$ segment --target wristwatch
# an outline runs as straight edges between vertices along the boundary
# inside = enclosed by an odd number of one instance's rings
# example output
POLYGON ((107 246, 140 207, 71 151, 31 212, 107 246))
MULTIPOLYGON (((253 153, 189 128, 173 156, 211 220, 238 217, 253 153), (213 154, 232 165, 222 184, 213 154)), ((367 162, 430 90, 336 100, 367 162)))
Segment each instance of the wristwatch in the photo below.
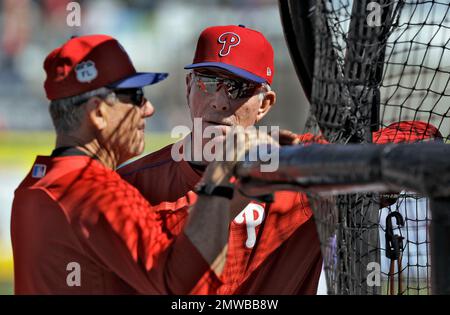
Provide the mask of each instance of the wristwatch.
POLYGON ((234 192, 234 188, 231 186, 216 186, 211 184, 203 183, 198 183, 193 191, 199 195, 214 196, 218 196, 226 198, 231 200, 233 197, 234 192))

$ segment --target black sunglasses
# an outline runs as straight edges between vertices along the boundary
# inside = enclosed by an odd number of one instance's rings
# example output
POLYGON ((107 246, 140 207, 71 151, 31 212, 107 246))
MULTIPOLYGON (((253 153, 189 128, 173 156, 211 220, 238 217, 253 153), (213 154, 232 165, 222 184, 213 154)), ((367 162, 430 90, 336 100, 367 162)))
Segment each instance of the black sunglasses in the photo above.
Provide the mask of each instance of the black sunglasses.
POLYGON ((114 93, 119 100, 124 103, 131 103, 132 105, 140 107, 144 105, 144 101, 145 97, 142 88, 131 88, 129 89, 118 89, 114 90, 114 93))
POLYGON ((79 106, 83 104, 91 98, 94 97, 98 97, 105 98, 112 92, 121 102, 125 103, 129 103, 135 106, 142 107, 145 103, 145 97, 142 88, 129 88, 131 89, 126 89, 104 90, 97 94, 81 95, 77 97, 76 101, 73 101, 72 104, 74 106, 79 106))
POLYGON ((220 88, 224 87, 229 99, 235 100, 239 98, 248 98, 254 95, 255 91, 262 85, 257 83, 242 80, 220 77, 212 75, 207 75, 199 73, 194 73, 194 79, 197 86, 202 91, 207 94, 213 94, 217 92, 220 88))

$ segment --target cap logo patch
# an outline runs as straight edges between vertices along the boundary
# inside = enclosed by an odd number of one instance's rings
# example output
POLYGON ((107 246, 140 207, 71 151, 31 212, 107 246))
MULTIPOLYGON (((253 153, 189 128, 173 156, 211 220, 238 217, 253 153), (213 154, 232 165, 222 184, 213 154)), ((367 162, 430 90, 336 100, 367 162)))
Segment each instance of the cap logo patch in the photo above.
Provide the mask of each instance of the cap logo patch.
POLYGON ((88 83, 95 79, 97 77, 98 73, 98 72, 93 61, 87 60, 89 61, 82 62, 80 63, 75 67, 76 77, 78 81, 84 83, 88 83))
POLYGON ((267 67, 267 68, 266 72, 267 76, 271 76, 272 75, 272 71, 271 71, 270 67, 267 67))
POLYGON ((222 44, 222 48, 219 52, 219 56, 223 57, 228 55, 230 52, 231 48, 237 46, 240 42, 240 38, 236 33, 232 32, 228 32, 221 34, 218 39, 218 42, 222 44))

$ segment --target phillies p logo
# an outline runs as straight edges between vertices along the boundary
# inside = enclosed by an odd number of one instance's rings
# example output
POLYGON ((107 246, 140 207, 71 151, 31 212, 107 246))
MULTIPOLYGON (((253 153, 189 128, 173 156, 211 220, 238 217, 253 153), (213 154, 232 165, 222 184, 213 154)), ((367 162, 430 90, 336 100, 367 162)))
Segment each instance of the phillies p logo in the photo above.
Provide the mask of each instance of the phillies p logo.
POLYGON ((245 244, 247 248, 253 248, 256 242, 256 227, 262 223, 264 218, 264 207, 258 204, 250 202, 235 218, 234 221, 237 224, 241 224, 245 223, 246 225, 247 239, 245 244))
POLYGON ((231 32, 228 32, 221 34, 218 39, 218 42, 222 44, 222 48, 219 53, 220 57, 227 56, 230 52, 231 48, 238 45, 240 42, 240 37, 235 33, 231 32))

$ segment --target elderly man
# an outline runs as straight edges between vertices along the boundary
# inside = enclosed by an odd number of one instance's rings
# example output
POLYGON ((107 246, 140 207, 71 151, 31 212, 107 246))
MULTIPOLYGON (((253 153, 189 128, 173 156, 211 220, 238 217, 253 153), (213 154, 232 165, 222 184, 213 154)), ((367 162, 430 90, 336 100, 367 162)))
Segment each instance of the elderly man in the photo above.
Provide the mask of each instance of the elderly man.
MULTIPOLYGON (((122 177, 135 186, 152 205, 154 213, 163 224, 168 238, 175 238, 185 230, 189 207, 199 198, 195 193, 195 186, 202 176, 208 161, 203 155, 201 159, 184 159, 180 161, 174 159, 173 153, 187 143, 203 149, 210 140, 195 137, 213 126, 226 132, 230 127, 251 127, 267 114, 276 101, 276 94, 270 87, 274 74, 272 46, 261 33, 243 26, 212 26, 204 30, 199 37, 193 64, 184 67, 192 70, 186 77, 186 96, 192 119, 195 123, 201 118, 201 124, 194 123, 194 129, 187 141, 168 146, 155 153, 146 156, 118 170, 122 177)), ((215 288, 205 276, 190 293, 247 294, 316 294, 322 261, 318 236, 306 196, 295 192, 280 191, 275 193, 273 203, 254 199, 242 207, 240 212, 230 224, 227 258, 221 279, 223 284, 215 288)))
POLYGON ((208 168, 202 180, 206 191, 197 198, 197 203, 190 212, 183 212, 190 220, 183 232, 174 237, 167 235, 165 224, 136 189, 121 179, 114 170, 118 165, 143 152, 145 119, 154 113, 151 103, 143 95, 142 87, 156 83, 167 77, 166 73, 137 73, 129 57, 117 40, 105 35, 74 37, 49 54, 43 64, 46 72, 45 91, 50 102, 50 112, 56 131, 56 147, 50 156, 38 156, 30 172, 16 190, 12 212, 11 234, 14 258, 15 294, 159 294, 170 293, 183 294, 191 291, 200 278, 214 285, 221 274, 230 221, 237 213, 230 210, 231 193, 228 189, 226 197, 208 194, 230 179, 234 161, 220 165, 221 178, 215 176, 217 164, 208 168))

